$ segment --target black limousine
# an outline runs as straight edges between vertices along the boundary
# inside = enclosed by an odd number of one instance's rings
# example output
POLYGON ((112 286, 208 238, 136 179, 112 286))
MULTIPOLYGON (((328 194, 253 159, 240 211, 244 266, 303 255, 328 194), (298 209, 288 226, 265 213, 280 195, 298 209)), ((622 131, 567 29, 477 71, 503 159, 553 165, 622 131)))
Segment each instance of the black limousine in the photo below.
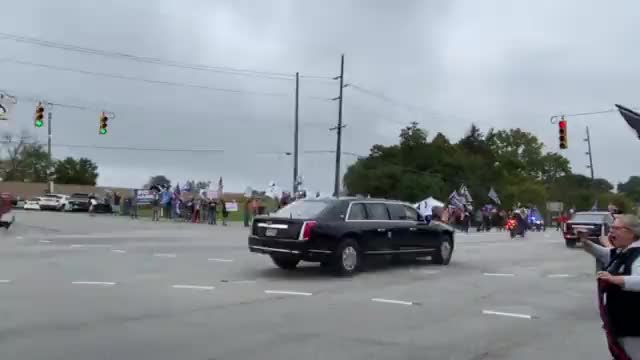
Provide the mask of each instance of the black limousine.
POLYGON ((380 255, 388 256, 392 259, 402 256, 423 257, 430 256, 433 262, 444 265, 449 264, 454 248, 454 230, 449 226, 439 222, 425 223, 415 209, 409 204, 397 201, 353 198, 307 199, 294 202, 270 215, 258 216, 254 219, 248 241, 249 251, 269 255, 277 266, 284 269, 294 269, 300 261, 317 262, 332 269, 339 275, 351 275, 359 270, 365 256, 380 255))

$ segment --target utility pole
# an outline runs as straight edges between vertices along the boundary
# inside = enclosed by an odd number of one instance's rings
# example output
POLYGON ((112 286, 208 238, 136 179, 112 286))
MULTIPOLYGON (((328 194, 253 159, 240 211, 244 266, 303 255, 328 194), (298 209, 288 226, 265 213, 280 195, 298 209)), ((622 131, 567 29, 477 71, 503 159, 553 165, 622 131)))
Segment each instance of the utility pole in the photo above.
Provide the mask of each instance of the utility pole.
POLYGON ((48 158, 48 167, 47 172, 49 193, 54 193, 54 184, 52 176, 52 154, 51 150, 52 140, 52 113, 50 108, 48 114, 47 122, 48 132, 48 142, 47 146, 48 158))
POLYGON ((346 126, 342 124, 343 95, 344 81, 344 54, 341 54, 341 61, 340 74, 338 77, 334 78, 335 80, 339 79, 339 96, 332 100, 339 100, 338 118, 338 122, 337 126, 330 129, 331 130, 336 130, 337 134, 336 156, 335 171, 334 194, 335 197, 339 197, 340 189, 340 174, 341 152, 342 129, 346 126))
POLYGON ((299 150, 299 74, 300 73, 296 72, 295 91, 295 103, 294 126, 294 152, 293 157, 294 161, 293 172, 293 195, 295 196, 298 190, 298 172, 299 150))
POLYGON ((591 180, 592 179, 593 181, 594 177, 594 172, 592 154, 591 144, 590 139, 590 135, 589 128, 587 125, 586 130, 586 137, 583 141, 587 142, 588 148, 588 152, 586 152, 586 156, 587 154, 589 158, 589 165, 586 167, 590 169, 591 180))

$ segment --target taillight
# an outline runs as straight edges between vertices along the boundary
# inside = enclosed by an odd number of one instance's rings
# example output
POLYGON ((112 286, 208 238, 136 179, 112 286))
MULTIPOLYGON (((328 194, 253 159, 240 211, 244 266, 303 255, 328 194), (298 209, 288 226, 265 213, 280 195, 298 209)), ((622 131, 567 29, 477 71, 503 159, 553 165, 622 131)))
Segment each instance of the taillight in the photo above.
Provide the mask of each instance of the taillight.
POLYGON ((312 229, 317 225, 317 221, 306 221, 303 226, 301 240, 309 240, 310 238, 312 229))

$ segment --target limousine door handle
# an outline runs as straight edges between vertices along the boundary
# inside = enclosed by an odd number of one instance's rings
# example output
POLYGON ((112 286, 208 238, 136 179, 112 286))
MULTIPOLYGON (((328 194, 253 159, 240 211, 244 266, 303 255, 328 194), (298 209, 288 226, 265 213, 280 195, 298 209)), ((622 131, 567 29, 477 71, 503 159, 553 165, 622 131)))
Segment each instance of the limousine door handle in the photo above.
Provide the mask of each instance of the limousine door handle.
POLYGON ((413 227, 412 227, 411 226, 410 231, 415 231, 418 229, 413 227))
POLYGON ((376 230, 379 232, 384 232, 387 230, 383 228, 380 228, 376 230))

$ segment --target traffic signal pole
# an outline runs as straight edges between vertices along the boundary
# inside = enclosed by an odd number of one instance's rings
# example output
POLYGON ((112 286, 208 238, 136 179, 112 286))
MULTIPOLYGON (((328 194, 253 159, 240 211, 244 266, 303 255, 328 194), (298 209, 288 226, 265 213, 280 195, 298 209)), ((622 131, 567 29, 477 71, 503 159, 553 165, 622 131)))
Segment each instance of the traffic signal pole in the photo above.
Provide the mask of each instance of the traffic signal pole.
POLYGON ((298 189, 298 173, 299 151, 299 74, 300 73, 296 72, 295 89, 295 98, 294 121, 294 146, 293 159, 294 163, 293 170, 293 184, 292 188, 294 197, 297 195, 298 189))
POLYGON ((344 81, 344 53, 341 57, 340 75, 335 80, 339 80, 340 89, 339 90, 339 96, 332 100, 339 100, 338 111, 338 121, 337 125, 329 130, 336 130, 337 136, 335 167, 334 190, 334 196, 339 198, 340 190, 340 181, 341 159, 342 131, 345 126, 342 121, 343 97, 343 90, 345 86, 344 81))
POLYGON ((52 171, 51 167, 52 163, 52 153, 51 149, 52 145, 52 113, 50 109, 49 109, 47 117, 48 141, 47 145, 48 161, 48 166, 47 173, 48 181, 49 193, 54 193, 54 183, 52 175, 52 171))

